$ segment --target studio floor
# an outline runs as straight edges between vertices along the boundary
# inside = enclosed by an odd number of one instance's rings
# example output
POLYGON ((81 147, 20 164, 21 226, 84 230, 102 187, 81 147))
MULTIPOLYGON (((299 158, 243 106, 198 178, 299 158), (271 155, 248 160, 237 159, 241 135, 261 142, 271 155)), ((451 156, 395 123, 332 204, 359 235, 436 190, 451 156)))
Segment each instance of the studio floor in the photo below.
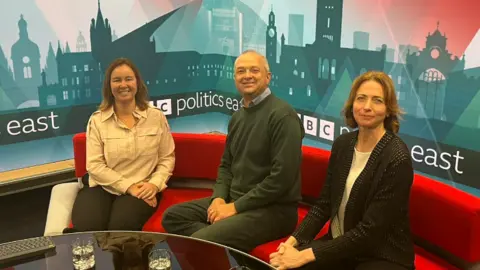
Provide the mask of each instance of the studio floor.
POLYGON ((0 211, 1 215, 0 224, 0 243, 22 239, 31 237, 42 236, 44 231, 46 219, 52 186, 40 188, 8 195, 0 196, 0 211))

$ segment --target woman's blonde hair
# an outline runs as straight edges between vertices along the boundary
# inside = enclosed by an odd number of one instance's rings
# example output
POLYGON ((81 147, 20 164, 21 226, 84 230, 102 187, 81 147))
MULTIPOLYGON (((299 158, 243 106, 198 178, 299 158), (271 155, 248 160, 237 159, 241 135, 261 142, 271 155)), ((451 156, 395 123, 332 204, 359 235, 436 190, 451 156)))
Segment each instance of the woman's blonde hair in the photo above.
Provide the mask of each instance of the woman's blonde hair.
POLYGON ((106 110, 113 106, 115 101, 112 92, 110 83, 112 74, 115 69, 120 66, 125 65, 129 66, 135 74, 137 87, 137 92, 135 96, 136 106, 142 111, 147 109, 149 105, 148 102, 148 91, 146 86, 143 80, 140 75, 138 68, 133 64, 133 62, 126 58, 118 58, 112 62, 106 71, 102 90, 103 99, 99 107, 99 110, 106 110))
POLYGON ((358 126, 353 115, 353 104, 358 90, 362 84, 368 81, 374 81, 378 83, 382 86, 387 113, 387 115, 384 121, 384 128, 398 134, 400 126, 401 115, 404 113, 398 104, 395 88, 393 81, 386 73, 379 71, 368 71, 357 77, 354 81, 348 98, 342 112, 344 118, 347 125, 352 128, 357 128, 358 126))

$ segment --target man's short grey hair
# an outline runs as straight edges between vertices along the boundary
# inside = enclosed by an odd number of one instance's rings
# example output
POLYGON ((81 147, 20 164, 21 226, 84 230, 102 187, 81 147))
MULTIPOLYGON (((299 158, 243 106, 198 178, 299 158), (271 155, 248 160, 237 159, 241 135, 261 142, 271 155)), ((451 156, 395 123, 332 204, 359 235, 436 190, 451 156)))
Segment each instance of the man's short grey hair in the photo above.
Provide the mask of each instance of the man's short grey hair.
POLYGON ((250 49, 249 50, 243 51, 236 59, 234 64, 234 68, 236 67, 237 61, 240 57, 241 56, 247 54, 254 54, 260 57, 261 61, 263 64, 267 72, 270 72, 270 69, 268 61, 265 56, 258 52, 254 50, 250 49))

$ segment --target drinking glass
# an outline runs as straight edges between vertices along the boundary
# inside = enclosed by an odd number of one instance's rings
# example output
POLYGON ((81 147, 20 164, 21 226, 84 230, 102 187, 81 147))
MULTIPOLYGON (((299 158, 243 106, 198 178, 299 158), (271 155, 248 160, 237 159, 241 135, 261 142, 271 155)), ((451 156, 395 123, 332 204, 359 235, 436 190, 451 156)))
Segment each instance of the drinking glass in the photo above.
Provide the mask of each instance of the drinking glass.
POLYGON ((164 249, 154 249, 156 250, 152 250, 149 254, 149 270, 171 270, 171 258, 170 253, 168 250, 164 249))
POLYGON ((71 245, 72 249, 72 257, 73 265, 75 270, 85 270, 93 268, 95 265, 95 257, 94 252, 95 242, 93 238, 89 238, 84 240, 78 238, 73 241, 71 245))

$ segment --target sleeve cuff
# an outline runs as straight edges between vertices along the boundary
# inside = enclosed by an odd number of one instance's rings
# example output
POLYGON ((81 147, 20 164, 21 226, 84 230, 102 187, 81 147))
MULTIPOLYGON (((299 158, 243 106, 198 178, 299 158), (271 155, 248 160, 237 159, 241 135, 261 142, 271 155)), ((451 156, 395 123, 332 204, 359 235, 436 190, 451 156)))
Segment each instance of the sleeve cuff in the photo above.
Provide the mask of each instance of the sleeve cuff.
POLYGON ((216 192, 215 189, 211 197, 211 201, 212 201, 216 198, 221 198, 225 200, 226 201, 227 201, 227 197, 229 196, 226 195, 222 193, 224 192, 216 192))
POLYGON ((240 213, 248 210, 247 206, 244 199, 243 201, 241 197, 239 200, 238 198, 238 200, 234 202, 235 210, 236 208, 237 213, 240 213))
POLYGON ((295 231, 292 235, 297 241, 299 245, 304 245, 309 243, 311 241, 309 241, 302 237, 298 231, 295 231))
POLYGON ((162 192, 167 187, 166 182, 166 180, 163 180, 158 177, 154 177, 156 178, 151 178, 148 182, 155 185, 158 189, 158 192, 162 192))
POLYGON ((130 186, 130 184, 122 178, 114 184, 112 185, 114 189, 121 193, 122 194, 126 194, 128 189, 130 186))

